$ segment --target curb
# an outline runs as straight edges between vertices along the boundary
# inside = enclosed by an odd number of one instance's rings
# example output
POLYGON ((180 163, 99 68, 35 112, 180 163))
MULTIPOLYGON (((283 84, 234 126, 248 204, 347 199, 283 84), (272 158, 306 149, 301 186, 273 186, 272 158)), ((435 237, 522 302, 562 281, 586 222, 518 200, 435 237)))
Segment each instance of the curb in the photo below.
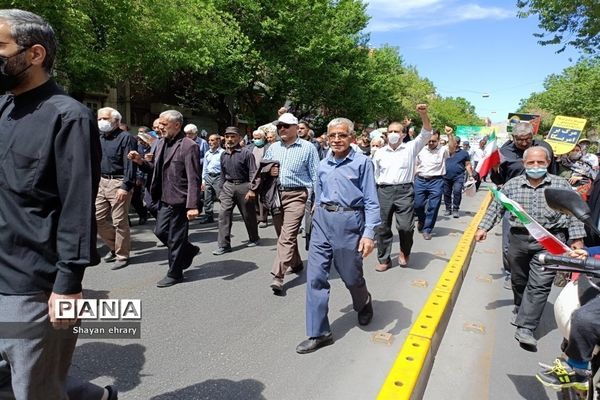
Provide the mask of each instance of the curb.
POLYGON ((474 234, 492 199, 489 191, 475 216, 461 237, 457 246, 435 286, 410 330, 408 335, 378 395, 376 400, 395 400, 422 399, 438 348, 445 331, 468 268, 475 242, 474 234))

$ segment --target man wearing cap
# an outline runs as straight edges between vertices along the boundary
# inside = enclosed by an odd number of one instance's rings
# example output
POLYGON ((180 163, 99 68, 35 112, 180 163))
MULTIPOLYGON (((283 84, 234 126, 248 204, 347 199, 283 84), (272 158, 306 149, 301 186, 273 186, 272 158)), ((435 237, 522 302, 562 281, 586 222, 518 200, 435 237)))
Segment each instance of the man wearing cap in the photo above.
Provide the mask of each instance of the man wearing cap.
POLYGON ((241 136, 237 127, 230 126, 225 129, 225 151, 220 157, 222 187, 219 195, 220 207, 219 219, 218 248, 211 254, 220 255, 231 251, 231 230, 233 214, 233 208, 237 206, 244 221, 249 238, 246 247, 254 247, 259 244, 258 227, 254 201, 256 197, 255 193, 250 190, 250 181, 256 172, 256 165, 254 157, 251 151, 240 145, 241 136))
POLYGON ((275 294, 281 294, 283 290, 284 273, 299 273, 304 267, 298 250, 297 237, 308 196, 308 189, 312 190, 316 184, 319 156, 315 147, 310 143, 298 137, 298 120, 292 113, 283 113, 275 123, 277 127, 281 140, 272 144, 266 152, 264 159, 277 161, 281 164, 279 168, 273 167, 271 174, 279 177, 281 200, 281 213, 273 215, 273 222, 278 236, 277 251, 272 270, 273 279, 270 286, 275 294))
POLYGON ((119 128, 121 114, 113 108, 106 107, 98 110, 98 126, 101 133, 100 138, 102 149, 101 176, 100 185, 96 200, 96 218, 98 229, 98 234, 109 249, 109 253, 103 258, 107 262, 116 261, 112 268, 114 270, 122 268, 129 264, 131 242, 128 215, 130 203, 136 180, 136 168, 127 157, 128 153, 137 149, 137 144, 131 135, 119 128), (110 214, 111 220, 110 224, 107 219, 110 214))
POLYGON ((377 243, 378 250, 377 255, 379 263, 375 268, 379 273, 391 269, 391 255, 393 239, 392 220, 395 215, 396 225, 400 240, 400 253, 398 257, 400 267, 407 267, 413 243, 414 223, 414 194, 413 183, 416 157, 420 150, 426 146, 432 135, 432 128, 427 112, 427 104, 418 104, 417 110, 424 124, 420 134, 413 140, 403 144, 404 133, 402 124, 398 122, 391 123, 388 127, 388 145, 378 150, 373 159, 375 170, 375 177, 378 188, 378 193, 382 223, 379 225, 377 243))

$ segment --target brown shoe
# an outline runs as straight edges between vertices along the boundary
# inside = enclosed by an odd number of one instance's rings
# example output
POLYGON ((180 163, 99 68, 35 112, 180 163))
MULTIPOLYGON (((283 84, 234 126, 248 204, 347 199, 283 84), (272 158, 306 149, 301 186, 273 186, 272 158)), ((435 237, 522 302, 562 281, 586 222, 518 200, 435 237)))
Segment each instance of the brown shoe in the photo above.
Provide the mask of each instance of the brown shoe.
POLYGON ((384 272, 391 268, 391 262, 387 262, 389 263, 381 263, 376 265, 375 270, 378 272, 384 272))
POLYGON ((408 266, 409 260, 409 256, 405 256, 403 252, 401 250, 400 253, 398 257, 398 262, 400 267, 405 268, 408 266))

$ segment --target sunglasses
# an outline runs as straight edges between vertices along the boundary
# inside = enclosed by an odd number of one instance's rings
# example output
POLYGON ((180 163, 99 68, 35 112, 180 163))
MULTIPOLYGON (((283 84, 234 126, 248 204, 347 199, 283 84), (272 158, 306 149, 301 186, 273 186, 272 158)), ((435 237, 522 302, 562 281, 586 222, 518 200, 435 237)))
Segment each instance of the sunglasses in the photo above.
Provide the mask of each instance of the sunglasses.
POLYGON ((283 129, 282 128, 286 129, 290 128, 291 125, 289 124, 281 123, 277 125, 278 130, 279 129, 283 129))

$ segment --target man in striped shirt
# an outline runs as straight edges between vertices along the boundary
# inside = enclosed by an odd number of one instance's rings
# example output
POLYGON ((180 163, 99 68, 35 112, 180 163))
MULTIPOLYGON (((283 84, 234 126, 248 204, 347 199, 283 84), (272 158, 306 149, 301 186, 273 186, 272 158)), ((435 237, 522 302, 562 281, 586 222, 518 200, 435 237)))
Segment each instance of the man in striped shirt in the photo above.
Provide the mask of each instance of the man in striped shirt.
POLYGON ((318 153, 313 144, 299 138, 298 133, 298 119, 290 113, 283 113, 276 122, 281 141, 273 143, 266 152, 264 159, 277 161, 281 164, 279 168, 275 167, 271 170, 271 175, 279 177, 279 186, 281 197, 281 212, 273 216, 273 222, 278 236, 277 251, 272 270, 273 279, 270 285, 275 294, 282 294, 284 274, 298 273, 304 268, 299 252, 297 242, 297 236, 303 216, 309 189, 313 190, 316 182, 319 159, 318 153))

